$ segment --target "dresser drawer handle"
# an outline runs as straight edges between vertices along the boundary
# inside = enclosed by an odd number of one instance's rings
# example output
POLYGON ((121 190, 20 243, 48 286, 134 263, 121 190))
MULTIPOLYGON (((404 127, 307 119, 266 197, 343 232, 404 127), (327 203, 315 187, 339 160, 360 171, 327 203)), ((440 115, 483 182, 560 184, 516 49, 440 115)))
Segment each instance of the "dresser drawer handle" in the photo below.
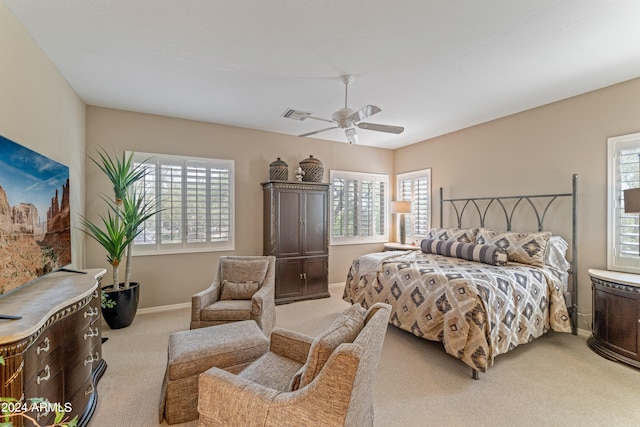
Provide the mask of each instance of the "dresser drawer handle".
POLYGON ((48 338, 49 337, 45 337, 43 342, 42 345, 38 345, 36 352, 37 355, 40 355, 41 352, 48 352, 50 348, 50 342, 48 338))
POLYGON ((97 351, 94 355, 89 354, 89 355, 84 361, 84 366, 88 366, 87 365, 99 360, 99 355, 97 351))
POLYGON ((89 307, 89 310, 84 312, 84 318, 97 316, 99 313, 99 311, 97 307, 95 309, 91 307, 89 307))
POLYGON ((38 385, 43 381, 47 381, 49 380, 51 375, 50 366, 47 364, 44 369, 43 371, 45 372, 44 376, 41 377, 39 374, 37 377, 37 381, 36 381, 38 385))
POLYGON ((87 397, 94 393, 95 389, 93 383, 91 383, 89 387, 84 393, 85 397, 87 397))
POLYGON ((89 338, 95 337, 99 335, 99 330, 97 326, 94 331, 92 328, 89 328, 89 332, 85 333, 84 336, 84 340, 86 340, 89 338))
MULTIPOLYGON (((50 413, 50 412, 47 408, 47 410, 40 412, 38 412, 37 417, 36 416, 38 422, 43 418, 47 417, 50 413)), ((48 405, 47 406, 48 408, 48 405)))

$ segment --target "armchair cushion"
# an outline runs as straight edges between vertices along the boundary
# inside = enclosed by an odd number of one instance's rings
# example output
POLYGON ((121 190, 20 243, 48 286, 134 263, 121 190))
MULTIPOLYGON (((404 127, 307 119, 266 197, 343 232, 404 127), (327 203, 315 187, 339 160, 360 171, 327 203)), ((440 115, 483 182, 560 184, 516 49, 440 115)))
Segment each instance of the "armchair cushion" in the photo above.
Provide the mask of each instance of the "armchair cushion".
POLYGON ((251 307, 252 301, 250 300, 222 300, 206 307, 201 312, 201 320, 206 321, 232 321, 251 320, 251 307))
POLYGON ((228 280, 223 280, 221 288, 220 300, 250 300, 255 293, 259 288, 260 284, 256 281, 239 282, 235 282, 228 280))
POLYGON ((268 388, 283 391, 289 391, 291 379, 301 367, 303 364, 296 361, 272 352, 268 352, 262 356, 237 375, 251 382, 263 385, 268 388))
POLYGON ((318 375, 333 352, 341 343, 352 343, 364 327, 364 315, 367 311, 358 304, 354 304, 337 317, 330 327, 312 342, 306 362, 295 375, 291 382, 291 390, 293 391, 303 387, 312 382, 314 378, 318 375))

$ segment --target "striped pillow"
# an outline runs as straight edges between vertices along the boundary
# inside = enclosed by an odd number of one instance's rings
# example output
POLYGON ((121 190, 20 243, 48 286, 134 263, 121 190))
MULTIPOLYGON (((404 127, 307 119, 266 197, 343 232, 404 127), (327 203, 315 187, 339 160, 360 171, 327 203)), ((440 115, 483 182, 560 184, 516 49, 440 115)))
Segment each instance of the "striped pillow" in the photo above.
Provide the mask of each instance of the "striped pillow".
POLYGON ((459 258, 471 261, 480 262, 493 265, 506 265, 507 261, 507 254, 499 249, 495 246, 470 243, 465 243, 454 241, 446 241, 434 239, 424 239, 421 243, 421 251, 428 254, 435 254, 459 258))

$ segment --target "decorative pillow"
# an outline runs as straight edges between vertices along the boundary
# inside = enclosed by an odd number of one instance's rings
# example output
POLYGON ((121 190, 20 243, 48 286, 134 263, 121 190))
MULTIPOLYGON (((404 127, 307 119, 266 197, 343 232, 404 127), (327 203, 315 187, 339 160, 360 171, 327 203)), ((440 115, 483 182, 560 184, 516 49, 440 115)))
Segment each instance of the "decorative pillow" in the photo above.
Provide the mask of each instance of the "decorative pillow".
POLYGON ((480 229, 477 238, 477 243, 494 245, 507 253, 508 260, 540 267, 544 266, 544 256, 547 243, 551 235, 551 232, 503 232, 480 229))
POLYGON ((424 239, 421 243, 421 249, 424 253, 431 254, 436 254, 494 265, 505 265, 507 262, 507 253, 492 245, 488 245, 442 240, 424 239))
POLYGON ((254 294, 259 288, 259 283, 255 281, 239 282, 235 282, 227 280, 223 280, 221 288, 220 300, 250 300, 254 294))
POLYGON ((294 391, 307 385, 318 375, 334 350, 342 343, 349 343, 353 342, 364 327, 364 314, 367 312, 357 303, 350 307, 337 317, 329 328, 324 332, 315 338, 311 345, 306 362, 296 374, 292 380, 291 385, 291 390, 294 391))
POLYGON ((568 271, 570 267, 570 263, 566 259, 566 252, 568 248, 568 243, 560 236, 551 236, 548 242, 545 253, 544 260, 545 265, 564 272, 568 271))
POLYGON ((561 236, 551 236, 547 245, 544 258, 545 266, 560 282, 562 286, 561 289, 563 292, 567 290, 568 282, 568 272, 571 266, 571 265, 566 258, 566 252, 568 248, 568 244, 561 236))
POLYGON ((456 241, 466 243, 474 243, 478 232, 478 228, 458 229, 460 228, 434 228, 429 231, 427 238, 428 239, 447 240, 452 241, 456 241))

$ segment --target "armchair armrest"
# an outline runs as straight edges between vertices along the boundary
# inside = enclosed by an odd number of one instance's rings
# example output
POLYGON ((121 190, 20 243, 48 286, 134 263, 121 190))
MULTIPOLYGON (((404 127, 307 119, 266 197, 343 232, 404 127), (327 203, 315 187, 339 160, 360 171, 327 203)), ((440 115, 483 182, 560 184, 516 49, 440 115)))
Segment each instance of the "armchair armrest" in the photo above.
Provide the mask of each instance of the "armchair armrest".
POLYGON ((310 348, 314 338, 304 334, 293 331, 278 328, 273 330, 271 335, 270 350, 272 352, 296 361, 303 364, 306 362, 310 348))
POLYGON ((198 391, 198 411, 200 415, 200 426, 217 426, 221 425, 230 426, 263 426, 266 419, 271 402, 280 392, 249 381, 223 370, 214 367, 201 374, 199 378, 198 391))
POLYGON ((210 305, 219 299, 219 284, 217 280, 214 280, 210 286, 204 290, 192 296, 192 308, 191 321, 197 321, 201 320, 201 313, 202 309, 210 305))
POLYGON ((262 314, 267 307, 271 306, 275 309, 274 293, 272 289, 263 286, 259 289, 253 294, 252 299, 252 306, 251 310, 253 314, 258 315, 262 314))

